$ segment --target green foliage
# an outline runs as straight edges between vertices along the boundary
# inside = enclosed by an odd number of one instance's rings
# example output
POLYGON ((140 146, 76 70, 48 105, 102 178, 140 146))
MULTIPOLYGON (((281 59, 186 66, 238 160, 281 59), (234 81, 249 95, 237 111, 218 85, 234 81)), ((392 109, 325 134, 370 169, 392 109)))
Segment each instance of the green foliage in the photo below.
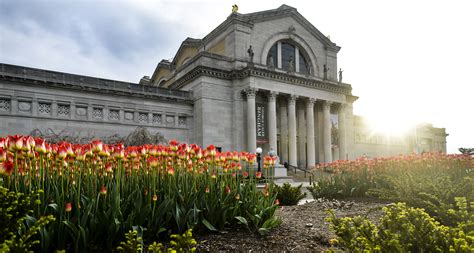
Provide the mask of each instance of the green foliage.
POLYGON ((41 230, 41 251, 53 251, 60 248, 69 251, 110 251, 122 240, 124 234, 135 226, 144 227, 142 238, 146 240, 155 240, 160 238, 167 232, 181 233, 190 228, 206 229, 214 231, 222 230, 227 227, 236 227, 241 226, 235 217, 239 216, 247 219, 252 232, 266 233, 277 224, 278 219, 274 218, 276 193, 271 186, 264 193, 256 187, 257 183, 253 176, 248 180, 242 180, 242 175, 230 171, 224 172, 221 166, 210 161, 205 170, 196 158, 191 172, 175 155, 159 161, 175 169, 174 174, 167 173, 165 169, 150 168, 145 157, 133 161, 114 160, 111 172, 106 171, 106 164, 101 157, 87 157, 83 160, 72 160, 65 163, 50 160, 41 154, 38 159, 33 157, 25 162, 42 164, 40 169, 47 176, 36 178, 28 186, 25 182, 29 179, 25 176, 19 175, 5 176, 6 185, 13 190, 16 186, 19 192, 28 193, 35 189, 44 189, 44 193, 41 197, 42 203, 46 203, 35 208, 31 216, 53 215, 56 219, 46 228, 41 230), (64 208, 68 202, 71 210, 64 208), (140 168, 132 170, 133 165, 140 168), (102 186, 106 190, 101 192, 102 186))
MULTIPOLYGON (((403 203, 397 203, 383 208, 384 214, 377 225, 373 224, 369 219, 358 216, 353 218, 336 218, 334 213, 330 211, 330 215, 327 219, 338 237, 338 245, 351 252, 472 252, 474 249, 474 235, 472 230, 468 232, 464 231, 466 228, 464 223, 460 223, 457 227, 450 227, 442 225, 433 218, 428 215, 423 209, 408 207, 403 203)), ((466 208, 464 206, 459 209, 464 213, 459 215, 465 215, 466 208)), ((469 222, 468 223, 472 224, 472 215, 469 222)))
POLYGON ((281 186, 275 185, 275 189, 277 193, 277 199, 278 199, 281 206, 284 206, 297 205, 300 200, 306 197, 306 193, 302 193, 301 189, 302 187, 302 183, 298 186, 294 187, 289 183, 285 183, 281 186))
POLYGON ((163 244, 161 243, 153 242, 153 243, 149 245, 148 250, 149 253, 159 253, 163 252, 163 244))
POLYGON ((40 192, 33 193, 31 196, 20 193, 16 193, 0 186, 0 248, 1 252, 30 252, 36 244, 41 243, 35 237, 39 231, 43 229, 48 224, 56 219, 51 215, 42 217, 37 220, 34 217, 30 216, 33 212, 41 203, 39 199, 40 192))
POLYGON ((336 199, 348 197, 361 197, 365 196, 366 191, 376 185, 370 180, 371 175, 368 173, 367 168, 363 167, 356 171, 348 172, 343 172, 339 174, 335 174, 330 176, 322 176, 317 179, 313 182, 312 186, 307 187, 311 194, 314 199, 321 198, 336 199))
POLYGON ((251 233, 258 233, 261 235, 266 235, 274 228, 281 224, 281 219, 280 219, 274 215, 278 207, 275 203, 276 198, 275 185, 271 183, 265 185, 265 188, 261 191, 257 190, 255 185, 248 185, 242 188, 243 196, 240 196, 238 211, 234 217, 235 221, 239 224, 245 226, 251 233), (254 194, 250 193, 254 192, 254 194))
POLYGON ((136 253, 143 252, 143 241, 142 237, 138 235, 138 231, 136 229, 125 234, 125 237, 126 241, 120 242, 120 246, 116 247, 119 252, 130 253, 136 253))
MULTIPOLYGON (((197 243, 192 234, 192 229, 189 229, 181 235, 179 234, 172 234, 170 237, 170 247, 166 249, 167 252, 182 253, 195 252, 197 243)), ((144 242, 138 230, 133 230, 125 234, 125 241, 120 242, 120 246, 116 248, 118 252, 135 253, 139 253, 143 252, 143 246, 144 242)), ((154 242, 148 246, 148 253, 160 253, 165 252, 165 248, 164 248, 162 243, 154 242)))
POLYGON ((468 202, 474 201, 474 176, 470 170, 465 171, 461 170, 456 173, 449 172, 436 168, 419 170, 412 170, 401 173, 397 170, 389 171, 376 175, 374 179, 378 187, 371 189, 367 192, 368 195, 396 202, 398 201, 407 203, 410 206, 422 208, 429 214, 445 225, 454 225, 456 221, 448 214, 448 210, 455 208, 456 204, 455 197, 460 196, 465 197, 468 202))
POLYGON ((460 148, 458 149, 460 153, 468 155, 474 155, 474 148, 460 148))
POLYGON ((189 252, 196 252, 196 247, 197 243, 192 234, 192 229, 190 229, 181 235, 177 234, 170 235, 171 240, 172 239, 170 242, 171 248, 167 250, 170 252, 182 253, 189 252))

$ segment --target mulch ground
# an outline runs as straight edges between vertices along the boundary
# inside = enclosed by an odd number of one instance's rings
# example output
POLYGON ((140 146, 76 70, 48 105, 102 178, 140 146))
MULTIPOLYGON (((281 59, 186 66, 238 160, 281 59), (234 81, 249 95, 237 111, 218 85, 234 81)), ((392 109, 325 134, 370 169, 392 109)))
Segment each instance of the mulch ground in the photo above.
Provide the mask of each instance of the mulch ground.
POLYGON ((338 217, 352 217, 358 215, 367 215, 373 221, 377 221, 381 214, 380 208, 388 204, 388 203, 372 199, 326 200, 320 199, 303 205, 281 207, 277 212, 278 217, 282 218, 282 224, 265 237, 250 233, 246 230, 225 231, 220 233, 201 235, 196 235, 196 239, 198 243, 197 251, 202 252, 279 252, 287 251, 308 252, 320 252, 330 248, 329 240, 336 237, 325 220, 328 215, 326 209, 333 209, 338 217))

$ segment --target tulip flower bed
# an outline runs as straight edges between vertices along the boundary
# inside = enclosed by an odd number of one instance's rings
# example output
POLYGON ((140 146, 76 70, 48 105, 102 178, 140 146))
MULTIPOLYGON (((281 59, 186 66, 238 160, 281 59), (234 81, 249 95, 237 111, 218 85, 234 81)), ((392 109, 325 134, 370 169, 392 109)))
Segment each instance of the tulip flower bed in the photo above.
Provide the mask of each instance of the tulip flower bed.
POLYGON ((434 215, 443 220, 445 224, 449 224, 449 218, 445 215, 447 210, 454 207, 456 197, 465 197, 468 202, 474 201, 474 157, 467 155, 450 155, 438 153, 427 153, 425 154, 371 159, 363 158, 353 161, 336 161, 332 163, 323 164, 318 167, 319 171, 330 175, 325 177, 321 177, 310 190, 314 197, 341 198, 346 197, 360 197, 371 196, 387 200, 405 202, 410 206, 424 208, 430 215, 434 215))
MULTIPOLYGON (((219 153, 213 145, 203 149, 196 145, 180 144, 172 140, 168 146, 155 146, 125 147, 121 145, 107 145, 98 140, 85 145, 67 143, 49 144, 42 139, 37 139, 27 136, 9 136, 0 139, 0 185, 12 191, 27 194, 39 194, 40 204, 31 216, 36 218, 51 215, 56 219, 42 228, 37 236, 40 241, 38 251, 50 251, 64 249, 78 251, 93 251, 110 250, 123 240, 125 233, 135 228, 143 232, 143 240, 153 240, 167 237, 170 232, 181 233, 191 228, 198 230, 221 230, 227 227, 246 227, 252 232, 266 233, 280 222, 274 215, 276 208, 276 194, 271 183, 266 185, 263 191, 256 188, 257 180, 263 175, 249 170, 255 161, 255 154, 233 152, 219 153)), ((264 157, 264 177, 272 177, 267 169, 273 167, 275 161, 269 157, 264 157)))

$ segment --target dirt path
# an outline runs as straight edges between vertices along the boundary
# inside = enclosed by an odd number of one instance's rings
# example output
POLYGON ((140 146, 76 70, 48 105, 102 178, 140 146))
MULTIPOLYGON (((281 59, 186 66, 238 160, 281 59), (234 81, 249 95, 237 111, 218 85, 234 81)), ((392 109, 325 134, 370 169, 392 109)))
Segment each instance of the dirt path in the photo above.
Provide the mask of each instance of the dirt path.
POLYGON ((330 208, 333 209, 338 217, 347 216, 366 215, 371 209, 378 209, 369 213, 368 217, 372 220, 377 220, 380 216, 381 212, 378 208, 388 204, 383 202, 370 199, 340 200, 319 200, 307 203, 303 205, 286 207, 281 207, 276 214, 282 219, 282 224, 265 237, 261 237, 257 235, 249 234, 247 230, 235 231, 227 231, 223 233, 201 236, 197 236, 198 244, 198 251, 205 252, 221 252, 225 251, 238 252, 264 251, 271 252, 293 251, 304 252, 320 252, 330 247, 329 242, 334 236, 325 220, 327 216, 326 210, 330 208))

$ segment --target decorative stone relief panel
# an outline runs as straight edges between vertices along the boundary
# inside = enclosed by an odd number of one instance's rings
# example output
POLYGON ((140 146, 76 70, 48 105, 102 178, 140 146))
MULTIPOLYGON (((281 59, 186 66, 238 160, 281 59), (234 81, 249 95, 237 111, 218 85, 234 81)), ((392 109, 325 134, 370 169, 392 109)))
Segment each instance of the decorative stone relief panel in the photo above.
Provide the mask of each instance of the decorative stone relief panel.
POLYGON ((4 98, 0 99, 0 111, 7 112, 5 111, 10 111, 11 105, 11 103, 9 99, 2 99, 4 98))
POLYGON ((116 110, 112 109, 110 110, 109 111, 109 119, 112 120, 119 120, 119 110, 116 110))
POLYGON ((127 120, 133 120, 134 118, 134 113, 129 111, 126 111, 124 114, 124 118, 127 120))
POLYGON ((178 119, 178 125, 181 126, 186 126, 186 117, 182 116, 181 115, 178 119))
POLYGON ((92 118, 95 119, 102 119, 103 117, 103 109, 101 108, 93 108, 92 114, 92 118))
POLYGON ((155 124, 161 124, 162 122, 162 118, 160 114, 153 114, 152 119, 152 123, 155 124))
POLYGON ((51 115, 51 103, 47 103, 41 102, 39 103, 38 104, 38 114, 43 115, 43 116, 46 115, 51 115))
POLYGON ((146 113, 139 113, 139 114, 138 118, 139 122, 144 123, 148 123, 148 114, 146 113))
POLYGON ((20 101, 18 104, 18 108, 20 112, 30 112, 31 110, 31 102, 27 101, 20 101))
POLYGON ((70 105, 59 104, 58 106, 58 110, 57 113, 59 117, 69 117, 70 115, 70 105))
POLYGON ((83 117, 85 117, 87 114, 87 107, 85 107, 77 106, 76 109, 76 115, 83 117))
POLYGON ((170 125, 174 123, 174 116, 168 116, 170 115, 166 116, 166 121, 167 125, 170 125))

